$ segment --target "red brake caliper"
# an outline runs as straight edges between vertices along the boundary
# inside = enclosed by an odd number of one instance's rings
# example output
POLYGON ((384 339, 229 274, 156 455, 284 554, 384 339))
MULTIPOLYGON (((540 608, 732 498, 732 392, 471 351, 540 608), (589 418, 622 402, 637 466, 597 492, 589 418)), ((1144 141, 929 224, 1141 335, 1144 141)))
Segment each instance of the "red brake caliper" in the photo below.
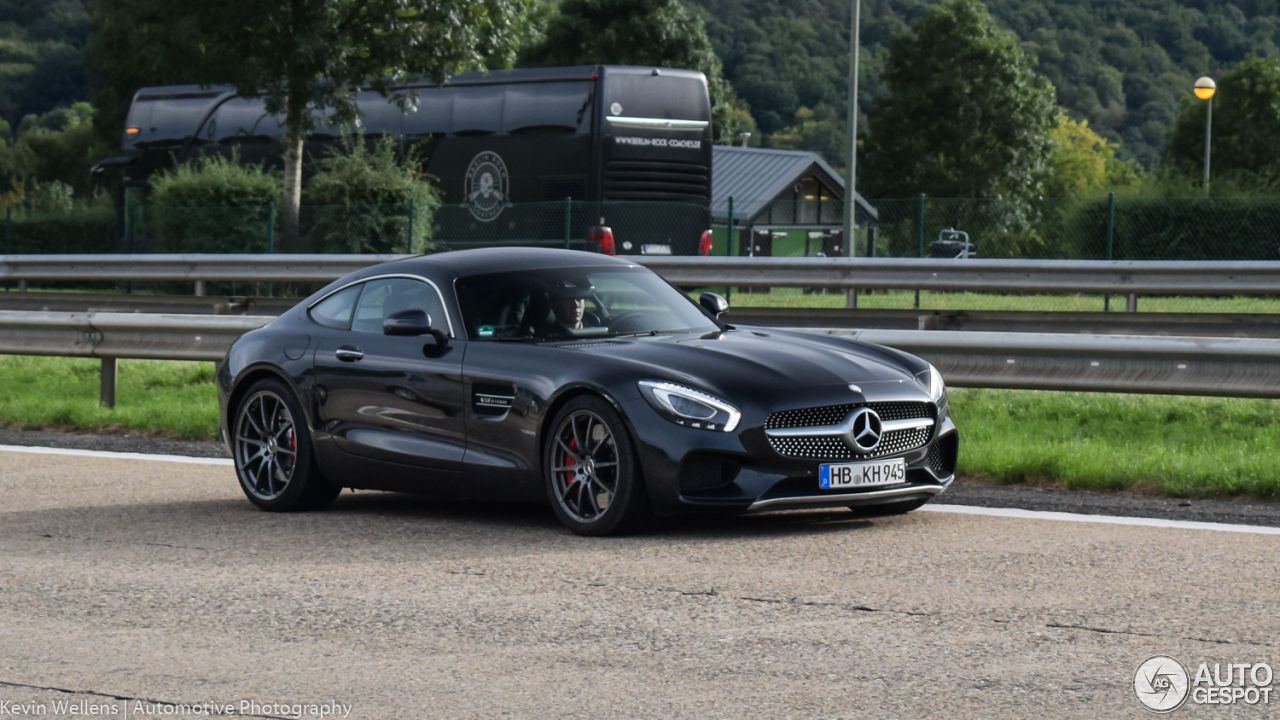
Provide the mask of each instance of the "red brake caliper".
MULTIPOLYGON (((577 471, 568 471, 565 484, 566 491, 571 486, 576 479, 577 471)), ((565 467, 576 465, 576 462, 570 454, 566 453, 565 456, 565 467)), ((576 438, 569 440, 568 446, 572 450, 577 451, 576 438)))

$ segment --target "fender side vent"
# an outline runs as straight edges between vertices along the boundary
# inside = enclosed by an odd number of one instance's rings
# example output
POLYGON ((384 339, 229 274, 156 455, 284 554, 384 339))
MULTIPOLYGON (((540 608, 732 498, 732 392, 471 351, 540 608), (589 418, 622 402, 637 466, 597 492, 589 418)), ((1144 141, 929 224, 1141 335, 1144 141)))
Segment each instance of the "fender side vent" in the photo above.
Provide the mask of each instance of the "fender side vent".
POLYGON ((510 386, 475 384, 473 388, 473 409, 477 415, 493 417, 505 415, 512 407, 515 397, 513 390, 510 386))

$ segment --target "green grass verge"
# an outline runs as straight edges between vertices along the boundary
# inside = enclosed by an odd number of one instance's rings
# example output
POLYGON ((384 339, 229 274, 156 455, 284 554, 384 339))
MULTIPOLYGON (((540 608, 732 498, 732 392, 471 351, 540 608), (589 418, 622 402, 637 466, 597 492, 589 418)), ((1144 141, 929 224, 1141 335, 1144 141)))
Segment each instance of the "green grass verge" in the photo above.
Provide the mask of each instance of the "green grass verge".
MULTIPOLYGON (((1100 295, 1023 295, 921 291, 920 308, 928 310, 1100 312, 1104 311, 1104 297, 1100 295)), ((1152 296, 1139 298, 1138 307, 1141 312, 1198 313, 1280 313, 1280 298, 1250 297, 1229 297, 1152 296)), ((775 288, 769 293, 743 293, 734 288, 731 294, 731 305, 737 307, 845 308, 845 296, 841 293, 805 293, 799 288, 775 288)), ((893 290, 859 294, 859 309, 910 309, 914 307, 915 292, 893 290)), ((1122 311, 1125 305, 1125 296, 1113 295, 1111 299, 1111 311, 1122 311)), ((723 293, 725 288, 711 288, 712 291, 723 293)), ((698 292, 691 295, 696 299, 698 292)))
POLYGON ((215 437, 218 429, 218 413, 213 363, 123 360, 118 365, 117 405, 111 410, 98 404, 100 361, 89 359, 16 356, 0 356, 0 424, 21 428, 44 428, 107 431, 124 431, 179 438, 206 439, 215 437))
MULTIPOLYGON (((1004 483, 1049 481, 1072 489, 1153 491, 1178 497, 1248 496, 1280 500, 1280 467, 1273 461, 1280 447, 1280 420, 1274 401, 1233 399, 1051 392, 951 389, 952 412, 961 431, 960 472, 1004 483)), ((0 424, 16 427, 135 432, 174 437, 212 439, 217 434, 218 420, 212 364, 152 361, 121 361, 116 409, 104 409, 97 404, 99 361, 82 359, 0 356, 0 424)))
POLYGON ((951 391, 952 412, 961 433, 960 472, 1007 483, 1050 479, 1068 488, 1098 490, 1154 490, 1166 495, 1197 497, 1245 495, 1263 499, 1280 499, 1280 471, 1274 459, 1280 446, 1280 421, 1274 401, 1262 400, 1057 392, 955 389, 951 391))

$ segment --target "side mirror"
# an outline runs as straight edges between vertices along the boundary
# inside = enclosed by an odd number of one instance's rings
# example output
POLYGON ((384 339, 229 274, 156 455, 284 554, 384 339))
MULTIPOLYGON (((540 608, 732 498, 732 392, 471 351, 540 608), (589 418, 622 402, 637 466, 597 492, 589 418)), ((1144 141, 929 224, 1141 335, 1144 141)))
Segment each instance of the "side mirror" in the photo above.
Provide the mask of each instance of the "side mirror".
POLYGON ((432 324, 430 316, 425 311, 416 309, 409 309, 396 312, 389 315, 383 320, 383 331, 385 335, 402 336, 419 336, 432 333, 432 324))
POLYGON ((701 306, 715 317, 718 317, 725 312, 729 310, 729 302, 723 297, 715 293, 705 292, 700 295, 699 302, 701 306))

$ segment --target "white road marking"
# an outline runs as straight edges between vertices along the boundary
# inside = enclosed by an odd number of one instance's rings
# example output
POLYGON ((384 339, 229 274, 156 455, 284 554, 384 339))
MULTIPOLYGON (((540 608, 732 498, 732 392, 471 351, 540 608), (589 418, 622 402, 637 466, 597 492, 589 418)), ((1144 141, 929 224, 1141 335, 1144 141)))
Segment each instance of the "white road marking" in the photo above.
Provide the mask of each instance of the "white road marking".
POLYGON ((206 458, 186 456, 138 453, 117 452, 25 446, 0 445, 0 452, 8 452, 94 458, 167 462, 198 465, 233 466, 233 460, 225 458, 206 458))
POLYGON ((1189 530, 1203 530, 1266 535, 1280 535, 1280 527, 1275 527, 1137 517, 1094 515, 1048 511, 1036 511, 1020 509, 938 504, 927 504, 916 511, 976 515, 1022 519, 1153 527, 1189 530))
MULTIPOLYGON (((1265 535, 1280 535, 1280 527, 1259 526, 1135 517, 1095 515, 1059 512, 942 504, 927 504, 916 512, 933 512, 1048 521, 1074 522, 1194 530, 1202 530, 1265 535)), ((0 452, 6 452, 129 460, 136 460, 233 467, 231 459, 70 449, 27 446, 0 445, 0 452)))

